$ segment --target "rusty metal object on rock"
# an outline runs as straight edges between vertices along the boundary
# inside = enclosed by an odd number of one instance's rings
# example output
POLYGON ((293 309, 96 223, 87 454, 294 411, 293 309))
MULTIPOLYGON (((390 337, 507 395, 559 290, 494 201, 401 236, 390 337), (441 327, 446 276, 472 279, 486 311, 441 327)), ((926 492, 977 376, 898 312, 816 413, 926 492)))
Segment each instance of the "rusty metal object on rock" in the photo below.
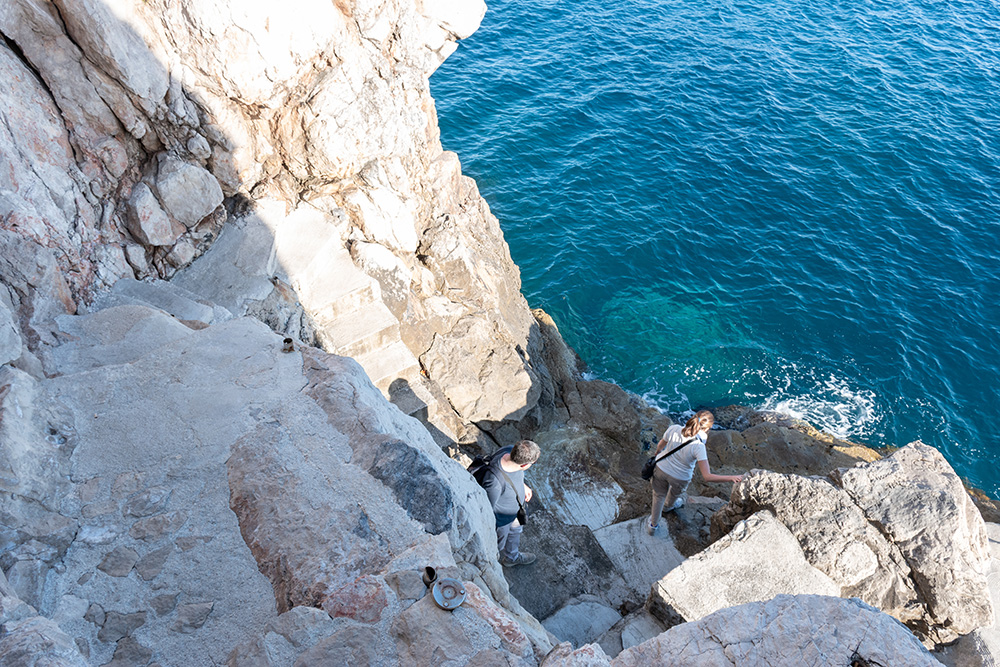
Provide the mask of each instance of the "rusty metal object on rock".
POLYGON ((460 606, 465 599, 466 595, 466 591, 462 582, 456 579, 444 577, 435 581, 431 589, 432 596, 434 601, 440 608, 451 611, 460 606))

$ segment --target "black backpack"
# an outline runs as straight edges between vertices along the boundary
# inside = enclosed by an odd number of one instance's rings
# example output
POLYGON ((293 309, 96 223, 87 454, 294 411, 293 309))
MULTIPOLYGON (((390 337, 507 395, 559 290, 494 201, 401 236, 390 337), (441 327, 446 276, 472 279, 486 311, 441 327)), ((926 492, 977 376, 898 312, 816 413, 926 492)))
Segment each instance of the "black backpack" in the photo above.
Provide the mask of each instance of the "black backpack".
POLYGON ((484 457, 484 456, 479 455, 475 457, 467 468, 469 472, 476 480, 479 485, 482 486, 486 474, 495 454, 484 457))

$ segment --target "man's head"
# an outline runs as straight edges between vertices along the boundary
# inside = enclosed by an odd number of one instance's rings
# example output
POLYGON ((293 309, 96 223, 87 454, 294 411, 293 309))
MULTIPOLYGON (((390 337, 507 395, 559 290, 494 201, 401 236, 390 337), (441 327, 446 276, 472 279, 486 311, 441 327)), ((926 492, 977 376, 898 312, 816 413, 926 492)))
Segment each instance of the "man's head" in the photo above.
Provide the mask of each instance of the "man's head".
POLYGON ((528 440, 521 440, 513 446, 510 456, 510 461, 524 468, 526 468, 536 462, 540 455, 540 448, 535 442, 528 440))

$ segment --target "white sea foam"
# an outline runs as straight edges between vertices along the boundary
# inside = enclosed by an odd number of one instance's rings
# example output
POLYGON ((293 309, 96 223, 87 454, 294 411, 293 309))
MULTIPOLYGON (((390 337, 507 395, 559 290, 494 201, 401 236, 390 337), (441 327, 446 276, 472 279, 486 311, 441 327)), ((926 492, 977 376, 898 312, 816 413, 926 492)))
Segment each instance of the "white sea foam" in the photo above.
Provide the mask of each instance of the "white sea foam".
POLYGON ((791 388, 802 383, 790 380, 786 386, 765 398, 758 407, 762 410, 771 410, 805 420, 818 429, 841 438, 865 436, 878 419, 876 396, 873 391, 851 387, 847 380, 830 375, 825 378, 814 378, 814 386, 802 392, 791 388))

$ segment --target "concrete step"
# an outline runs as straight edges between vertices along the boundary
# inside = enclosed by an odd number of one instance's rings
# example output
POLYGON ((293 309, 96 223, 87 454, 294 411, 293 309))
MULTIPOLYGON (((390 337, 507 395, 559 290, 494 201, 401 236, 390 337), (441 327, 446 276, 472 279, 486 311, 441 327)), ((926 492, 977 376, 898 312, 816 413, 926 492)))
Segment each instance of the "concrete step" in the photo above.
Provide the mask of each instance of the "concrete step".
POLYGON ((400 340, 387 347, 377 349, 354 358, 365 370, 372 382, 387 396, 391 382, 401 378, 412 384, 419 375, 420 368, 417 360, 407 347, 400 340))
POLYGON ((381 302, 372 302, 362 309, 349 311, 330 320, 324 319, 316 319, 318 337, 324 349, 343 356, 358 357, 378 349, 387 347, 399 340, 399 322, 381 302))

